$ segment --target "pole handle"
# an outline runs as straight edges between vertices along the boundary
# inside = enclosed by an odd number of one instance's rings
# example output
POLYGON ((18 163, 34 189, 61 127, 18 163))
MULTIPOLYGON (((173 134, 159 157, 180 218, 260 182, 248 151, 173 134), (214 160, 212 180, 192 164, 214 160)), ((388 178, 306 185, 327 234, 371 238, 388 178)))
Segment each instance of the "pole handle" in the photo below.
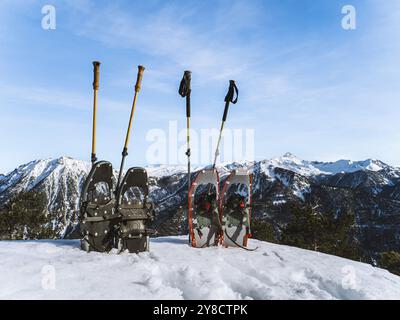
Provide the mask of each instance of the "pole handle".
POLYGON ((180 84, 179 89, 178 91, 181 96, 181 97, 185 97, 187 98, 186 109, 186 117, 189 118, 190 116, 190 103, 191 83, 191 71, 187 71, 189 70, 185 71, 184 70, 184 74, 180 84))
POLYGON ((94 73, 93 88, 93 90, 98 90, 99 88, 100 69, 100 64, 102 64, 98 61, 93 61, 93 65, 94 69, 93 68, 94 73))
POLYGON ((225 107, 223 116, 222 121, 224 122, 226 121, 229 107, 230 102, 231 103, 236 104, 238 99, 238 89, 236 85, 234 80, 230 80, 229 82, 229 86, 228 91, 226 95, 224 100, 225 102, 225 107))
POLYGON ((136 93, 140 91, 141 87, 141 85, 143 74, 145 69, 146 68, 140 65, 138 67, 137 82, 136 80, 135 91, 136 93))

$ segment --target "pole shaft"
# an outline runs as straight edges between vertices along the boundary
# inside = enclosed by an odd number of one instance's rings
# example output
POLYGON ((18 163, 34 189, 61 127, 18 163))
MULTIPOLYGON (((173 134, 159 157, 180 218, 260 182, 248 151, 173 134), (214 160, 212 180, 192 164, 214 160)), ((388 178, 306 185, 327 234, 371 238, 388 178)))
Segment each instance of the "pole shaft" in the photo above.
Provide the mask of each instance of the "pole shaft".
POLYGON ((122 153, 122 159, 118 178, 117 187, 119 187, 121 181, 124 164, 127 153, 129 142, 131 129, 134 116, 135 109, 136 105, 137 95, 138 91, 135 91, 135 93, 132 105, 129 121, 126 135, 125 140, 124 147, 122 153))
POLYGON ((92 150, 91 159, 92 165, 96 160, 96 132, 97 112, 97 96, 98 90, 96 89, 94 90, 93 105, 93 114, 92 133, 92 150))
POLYGON ((190 189, 191 183, 191 173, 190 156, 190 117, 187 117, 187 148, 188 166, 188 189, 190 189))
POLYGON ((129 142, 131 129, 136 105, 137 96, 137 92, 136 90, 134 97, 134 99, 132 105, 130 117, 127 131, 125 140, 124 147, 126 149, 128 149, 129 142))
POLYGON ((97 161, 96 154, 96 125, 97 107, 97 96, 99 88, 100 72, 100 64, 102 64, 98 61, 93 61, 93 113, 92 134, 92 148, 91 159, 92 165, 97 161))
POLYGON ((117 190, 120 186, 120 184, 122 176, 123 169, 126 156, 126 155, 123 154, 121 163, 119 172, 117 186, 117 190))
POLYGON ((117 189, 119 188, 121 180, 124 165, 125 159, 128 154, 128 148, 130 135, 136 104, 138 94, 141 88, 141 84, 143 75, 143 73, 145 69, 143 66, 138 66, 138 71, 136 83, 135 88, 135 92, 132 104, 130 116, 126 135, 125 140, 124 147, 122 153, 122 157, 120 169, 118 177, 117 185, 117 189))
POLYGON ((219 155, 219 148, 222 136, 223 129, 224 127, 225 121, 222 121, 221 125, 220 130, 219 136, 216 149, 215 155, 214 157, 213 168, 215 168, 218 155, 219 155))

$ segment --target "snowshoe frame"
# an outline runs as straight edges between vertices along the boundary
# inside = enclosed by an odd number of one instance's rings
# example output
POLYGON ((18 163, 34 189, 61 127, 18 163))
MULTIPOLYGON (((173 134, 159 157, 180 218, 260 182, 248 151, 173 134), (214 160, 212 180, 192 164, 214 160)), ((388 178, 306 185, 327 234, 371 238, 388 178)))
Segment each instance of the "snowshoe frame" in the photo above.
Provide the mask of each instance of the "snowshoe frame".
POLYGON ((250 226, 251 224, 251 214, 252 192, 252 174, 245 169, 237 169, 232 171, 224 183, 221 193, 220 209, 222 220, 223 236, 222 234, 223 244, 226 247, 230 246, 239 247, 247 247, 248 240, 251 236, 250 226), (247 217, 243 217, 242 221, 247 223, 245 224, 240 223, 237 227, 227 225, 229 219, 226 206, 227 202, 227 195, 230 187, 236 184, 247 186, 247 191, 248 195, 245 204, 245 210, 247 210, 247 217), (243 220, 248 218, 248 221, 243 220))
MULTIPOLYGON (((192 247, 202 248, 207 246, 218 245, 221 235, 221 226, 220 228, 221 217, 219 207, 220 198, 219 191, 219 176, 216 169, 204 169, 198 173, 189 190, 188 203, 188 207, 189 241, 192 247), (215 188, 216 204, 216 208, 217 218, 219 221, 219 226, 217 226, 210 224, 210 227, 203 230, 198 226, 196 224, 196 215, 195 200, 197 190, 201 185, 206 186, 210 185, 215 188)), ((210 223, 212 223, 212 215, 210 218, 210 223)))

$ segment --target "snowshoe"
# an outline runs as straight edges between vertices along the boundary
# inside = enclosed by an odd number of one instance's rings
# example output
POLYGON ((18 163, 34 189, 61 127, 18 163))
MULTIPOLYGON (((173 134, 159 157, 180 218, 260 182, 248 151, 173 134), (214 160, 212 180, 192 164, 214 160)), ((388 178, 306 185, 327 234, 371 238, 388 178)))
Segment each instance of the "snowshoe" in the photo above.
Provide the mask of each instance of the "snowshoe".
POLYGON ((229 175, 224 184, 222 191, 221 208, 222 218, 223 240, 223 245, 226 247, 232 246, 239 247, 247 247, 248 238, 251 237, 250 223, 251 215, 251 203, 252 181, 252 177, 247 170, 237 169, 229 175))
POLYGON ((114 245, 114 228, 118 218, 115 208, 115 202, 113 186, 113 169, 111 163, 104 161, 99 161, 93 165, 91 170, 84 183, 81 194, 79 228, 81 236, 81 248, 87 252, 91 251, 106 252, 110 251, 114 245))
POLYGON ((137 253, 149 250, 149 236, 155 232, 148 227, 154 216, 154 207, 148 198, 149 191, 147 173, 145 169, 135 167, 128 170, 117 193, 117 210, 121 219, 118 228, 118 246, 119 252, 125 251, 127 248, 130 253, 137 253))
POLYGON ((210 246, 218 245, 221 234, 221 218, 219 212, 219 179, 218 172, 214 169, 209 170, 204 170, 200 171, 191 186, 189 192, 189 214, 188 218, 189 226, 189 241, 191 246, 199 248, 210 246))

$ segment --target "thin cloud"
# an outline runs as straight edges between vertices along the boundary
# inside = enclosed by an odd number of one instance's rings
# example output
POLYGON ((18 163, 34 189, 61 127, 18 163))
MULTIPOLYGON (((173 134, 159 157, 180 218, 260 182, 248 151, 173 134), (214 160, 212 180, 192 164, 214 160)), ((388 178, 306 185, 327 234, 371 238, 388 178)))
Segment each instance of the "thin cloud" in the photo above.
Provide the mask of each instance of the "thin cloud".
MULTIPOLYGON (((162 9, 149 15, 142 16, 138 15, 133 16, 114 6, 101 10, 96 10, 86 17, 84 25, 80 24, 75 31, 80 34, 102 42, 109 46, 128 48, 157 57, 163 61, 158 63, 160 65, 172 63, 174 68, 183 69, 189 68, 195 71, 200 81, 204 83, 211 81, 219 80, 223 77, 234 77, 248 72, 248 67, 258 54, 260 47, 258 43, 249 43, 246 47, 227 41, 225 32, 226 16, 222 11, 217 13, 216 24, 213 29, 205 30, 208 24, 194 25, 190 24, 190 20, 197 12, 193 8, 188 12, 175 5, 165 5, 162 9)), ((246 20, 251 20, 251 14, 257 9, 248 10, 246 20)), ((237 9, 229 15, 239 15, 239 10, 237 9)), ((251 8, 251 3, 246 6, 251 8)))
MULTIPOLYGON (((7 103, 14 108, 17 105, 25 106, 31 104, 37 104, 43 106, 54 108, 56 107, 61 108, 81 110, 86 110, 92 102, 92 97, 89 95, 81 95, 50 87, 36 87, 0 84, 0 95, 2 98, 3 106, 7 106, 7 103)), ((105 98, 101 102, 110 110, 122 110, 126 109, 126 104, 105 98)))

